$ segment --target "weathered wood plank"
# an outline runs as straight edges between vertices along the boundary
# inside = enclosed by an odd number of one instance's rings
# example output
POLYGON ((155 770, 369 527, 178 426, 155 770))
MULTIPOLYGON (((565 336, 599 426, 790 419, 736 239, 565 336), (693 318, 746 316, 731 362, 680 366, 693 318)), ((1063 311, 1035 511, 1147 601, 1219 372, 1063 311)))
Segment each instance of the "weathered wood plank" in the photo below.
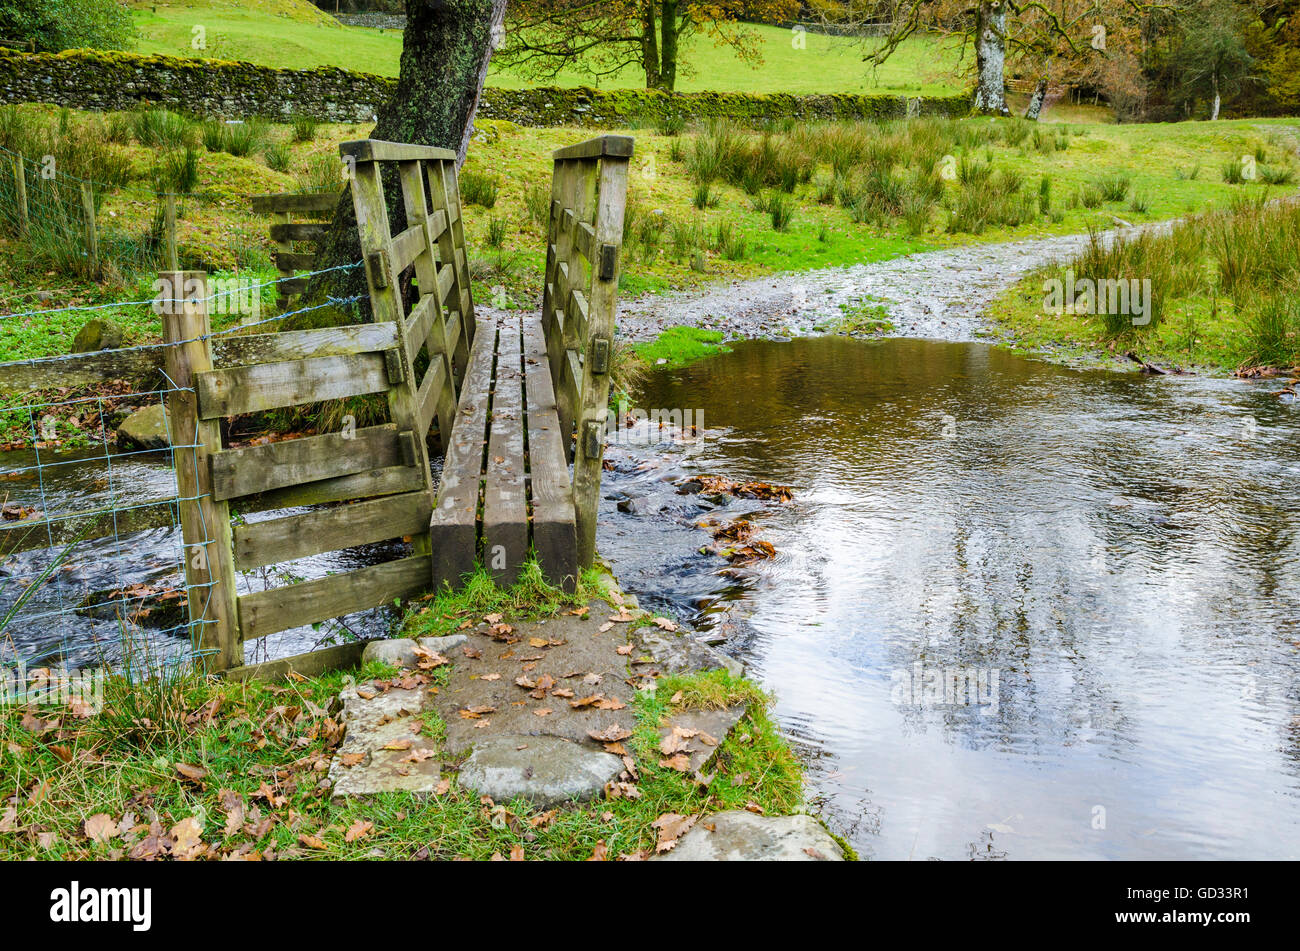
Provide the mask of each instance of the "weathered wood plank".
POLYGON ((455 285, 455 270, 452 264, 446 263, 439 268, 437 276, 437 296, 439 300, 445 302, 455 285))
POLYGON ((384 356, 378 352, 291 360, 212 370, 195 376, 201 417, 207 419, 386 391, 391 385, 384 356))
POLYGON ((424 475, 418 468, 400 465, 366 471, 304 484, 294 485, 241 498, 237 507, 242 512, 258 512, 389 495, 416 490, 424 486, 424 475))
POLYGON ((576 340, 586 340, 589 318, 589 303, 582 291, 574 288, 569 295, 567 303, 566 315, 569 319, 565 320, 566 326, 572 321, 572 334, 576 340))
POLYGON ((353 325, 294 331, 217 337, 212 340, 214 361, 225 367, 384 351, 397 345, 396 327, 391 323, 353 325))
POLYGON ((283 272, 292 272, 302 270, 314 270, 320 258, 320 254, 288 251, 275 251, 272 256, 277 269, 283 272))
POLYGON ((533 542, 543 573, 549 582, 573 590, 577 575, 575 520, 573 501, 565 450, 565 437, 560 428, 554 387, 551 379, 542 328, 538 317, 526 316, 523 320, 524 362, 533 542))
POLYGON ((426 233, 423 220, 413 224, 400 234, 394 237, 392 241, 393 252, 392 269, 395 274, 404 270, 414 262, 416 258, 426 247, 426 233))
POLYGON ((256 494, 287 486, 323 480, 379 468, 401 465, 405 462, 399 434, 392 424, 357 429, 354 433, 332 433, 237 449, 226 449, 212 456, 213 495, 220 500, 256 494))
POLYGON ((484 493, 483 519, 484 563, 500 585, 513 585, 528 552, 523 413, 519 315, 509 314, 501 318, 491 413, 484 493))
POLYGON ((420 533, 426 530, 431 512, 430 500, 425 493, 416 491, 403 494, 235 526, 233 532, 235 568, 240 571, 277 563, 290 561, 318 554, 420 533))
POLYGON ((348 572, 241 596, 238 602, 240 625, 246 639, 257 638, 291 628, 311 624, 387 604, 399 598, 410 598, 428 590, 430 575, 429 555, 416 555, 348 572))
POLYGON ((457 587, 462 574, 473 569, 476 556, 476 530, 493 358, 495 349, 496 327, 489 319, 479 319, 462 385, 456 420, 446 452, 435 509, 431 517, 430 528, 433 580, 436 588, 446 583, 457 587))
MULTIPOLYGON (((429 198, 436 217, 440 212, 445 216, 446 226, 437 235, 438 258, 444 264, 455 265, 458 249, 464 247, 464 230, 460 214, 460 199, 454 162, 439 162, 426 164, 429 198)), ((459 337, 445 336, 451 349, 454 388, 459 390, 465 369, 469 361, 469 351, 476 326, 467 294, 460 292, 469 288, 469 275, 456 271, 455 294, 458 306, 446 309, 459 313, 461 333, 459 337)), ((446 301, 445 289, 440 279, 437 294, 440 301, 446 301)))
POLYGON ((595 231, 592 225, 584 221, 577 223, 573 238, 575 247, 589 263, 595 263, 595 231))
POLYGON ((177 504, 175 498, 148 503, 142 503, 126 509, 85 511, 70 513, 50 519, 35 519, 0 522, 0 558, 18 552, 48 548, 59 548, 75 542, 117 535, 122 536, 177 524, 177 504))
POLYGON ((559 149, 553 152, 553 161, 566 161, 584 159, 596 159, 604 157, 629 158, 633 155, 634 141, 632 137, 619 135, 603 135, 571 146, 559 149))
POLYGON ((321 242, 328 233, 329 225, 318 223, 278 223, 272 225, 269 230, 271 240, 285 242, 300 241, 321 242))
POLYGON ((341 156, 352 156, 356 162, 395 161, 456 161, 456 153, 446 149, 406 143, 398 143, 381 140, 368 139, 349 141, 340 144, 339 149, 341 156))
MULTIPOLYGON (((429 207, 424 170, 419 162, 400 163, 399 171, 407 220, 419 231, 419 251, 413 259, 414 270, 421 289, 420 303, 427 301, 430 309, 419 336, 408 338, 408 354, 416 354, 422 345, 426 347, 430 365, 414 399, 415 428, 422 438, 428 434, 434 414, 438 418, 440 442, 443 446, 454 424, 457 402, 454 381, 453 353, 454 343, 448 342, 441 301, 437 294, 428 292, 436 283, 435 243, 428 225, 429 207)), ((411 366, 416 366, 412 355, 411 366)))
POLYGON ((333 214, 340 199, 340 194, 319 193, 321 194, 268 194, 251 196, 253 214, 333 214))
POLYGON ((0 364, 0 395, 20 394, 39 389, 88 386, 115 379, 124 379, 139 383, 142 390, 149 390, 164 384, 161 372, 164 362, 164 349, 160 348, 147 350, 111 351, 12 362, 0 364))
POLYGON ((360 666, 365 647, 372 641, 368 639, 348 642, 280 659, 235 668, 221 672, 223 679, 239 682, 254 681, 271 682, 286 680, 291 673, 303 677, 313 677, 330 671, 355 669, 360 666))
MULTIPOLYGON (((420 385, 416 397, 417 430, 422 433, 428 432, 433 420, 438 414, 438 407, 448 391, 446 385, 447 376, 445 366, 440 360, 430 364, 420 385)), ((440 433, 443 426, 450 428, 454 426, 454 415, 445 415, 440 420, 440 433)))

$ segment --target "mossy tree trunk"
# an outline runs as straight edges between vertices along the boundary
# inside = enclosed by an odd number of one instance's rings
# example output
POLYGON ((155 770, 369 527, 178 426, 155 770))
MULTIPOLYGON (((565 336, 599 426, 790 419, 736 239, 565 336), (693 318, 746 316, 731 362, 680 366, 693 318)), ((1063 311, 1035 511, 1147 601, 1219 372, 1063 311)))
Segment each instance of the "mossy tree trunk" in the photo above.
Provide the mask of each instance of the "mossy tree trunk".
MULTIPOLYGON (((500 40, 507 0, 407 0, 407 19, 397 87, 392 99, 380 110, 371 138, 454 149, 463 163, 492 53, 500 40)), ((361 258, 351 193, 344 190, 329 234, 323 244, 320 268, 349 264, 361 258)), ((308 297, 312 302, 362 295, 367 291, 362 268, 325 274, 314 279, 308 297)), ((391 226, 395 234, 405 228, 405 214, 394 168, 391 181, 385 175, 385 190, 391 226)))
POLYGON ((976 113, 1007 116, 1009 112, 1005 96, 1006 24, 1006 4, 1001 0, 980 0, 976 8, 975 41, 977 80, 973 108, 976 113))

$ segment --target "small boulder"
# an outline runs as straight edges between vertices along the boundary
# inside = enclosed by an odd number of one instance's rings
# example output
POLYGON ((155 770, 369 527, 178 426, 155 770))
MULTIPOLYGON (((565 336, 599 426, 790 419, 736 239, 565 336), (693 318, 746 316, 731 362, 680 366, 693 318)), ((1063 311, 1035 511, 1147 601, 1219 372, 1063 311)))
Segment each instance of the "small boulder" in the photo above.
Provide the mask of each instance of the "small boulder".
POLYGON ((131 414, 118 425, 116 432, 119 445, 127 448, 145 450, 157 450, 169 448, 170 444, 168 418, 165 408, 162 404, 151 404, 131 414))
POLYGON ((79 331, 74 339, 71 353, 88 353, 121 347, 123 340, 122 329, 112 320, 105 318, 95 318, 86 323, 79 331))
MULTIPOLYGON (((409 638, 394 638, 372 641, 363 649, 362 662, 377 661, 396 667, 416 667, 418 659, 415 654, 416 640, 409 638)), ((418 644, 424 649, 444 654, 449 650, 466 642, 467 638, 462 634, 440 637, 428 637, 419 639, 418 644)))

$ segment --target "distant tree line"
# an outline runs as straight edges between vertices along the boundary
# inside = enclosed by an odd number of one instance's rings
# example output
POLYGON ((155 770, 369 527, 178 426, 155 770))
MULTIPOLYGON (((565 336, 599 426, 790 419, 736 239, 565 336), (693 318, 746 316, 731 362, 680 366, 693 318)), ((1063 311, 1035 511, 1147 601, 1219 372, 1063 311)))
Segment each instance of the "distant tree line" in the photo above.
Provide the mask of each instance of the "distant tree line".
POLYGON ((807 13, 832 24, 892 23, 886 37, 862 36, 866 60, 881 63, 909 36, 930 34, 950 37, 966 52, 973 48, 974 104, 979 111, 997 114, 1009 112, 1003 91, 1007 77, 1035 80, 1037 89, 1028 109, 1034 119, 1048 89, 1065 85, 1111 104, 1122 120, 1217 118, 1223 114, 1295 113, 1300 110, 1300 0, 807 0, 807 13))

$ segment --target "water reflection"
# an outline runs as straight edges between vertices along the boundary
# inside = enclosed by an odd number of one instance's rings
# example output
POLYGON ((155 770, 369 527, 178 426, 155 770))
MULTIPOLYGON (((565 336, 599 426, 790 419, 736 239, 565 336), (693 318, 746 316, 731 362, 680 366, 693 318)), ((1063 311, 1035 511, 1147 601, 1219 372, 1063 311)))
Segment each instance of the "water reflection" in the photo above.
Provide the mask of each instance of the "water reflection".
MULTIPOLYGON (((647 407, 703 408, 714 437, 677 466, 795 485, 797 499, 767 516, 762 531, 779 553, 748 585, 726 587, 728 623, 749 633, 742 656, 779 695, 778 714, 792 735, 826 754, 815 760, 814 780, 862 853, 880 858, 1183 857, 1293 857, 1300 852, 1300 724, 1295 672, 1300 664, 1300 480, 1300 407, 1276 397, 1277 384, 1073 371, 1026 360, 983 345, 890 340, 871 343, 823 337, 784 343, 752 342, 685 370, 655 375, 640 398, 647 407), (997 673, 997 707, 897 689, 920 665, 921 679, 997 673)), ((624 581, 660 595, 660 606, 718 610, 715 558, 682 555, 700 543, 680 505, 640 475, 612 474, 606 487, 615 498, 630 486, 647 498, 629 513, 602 512, 601 546, 624 581)))

